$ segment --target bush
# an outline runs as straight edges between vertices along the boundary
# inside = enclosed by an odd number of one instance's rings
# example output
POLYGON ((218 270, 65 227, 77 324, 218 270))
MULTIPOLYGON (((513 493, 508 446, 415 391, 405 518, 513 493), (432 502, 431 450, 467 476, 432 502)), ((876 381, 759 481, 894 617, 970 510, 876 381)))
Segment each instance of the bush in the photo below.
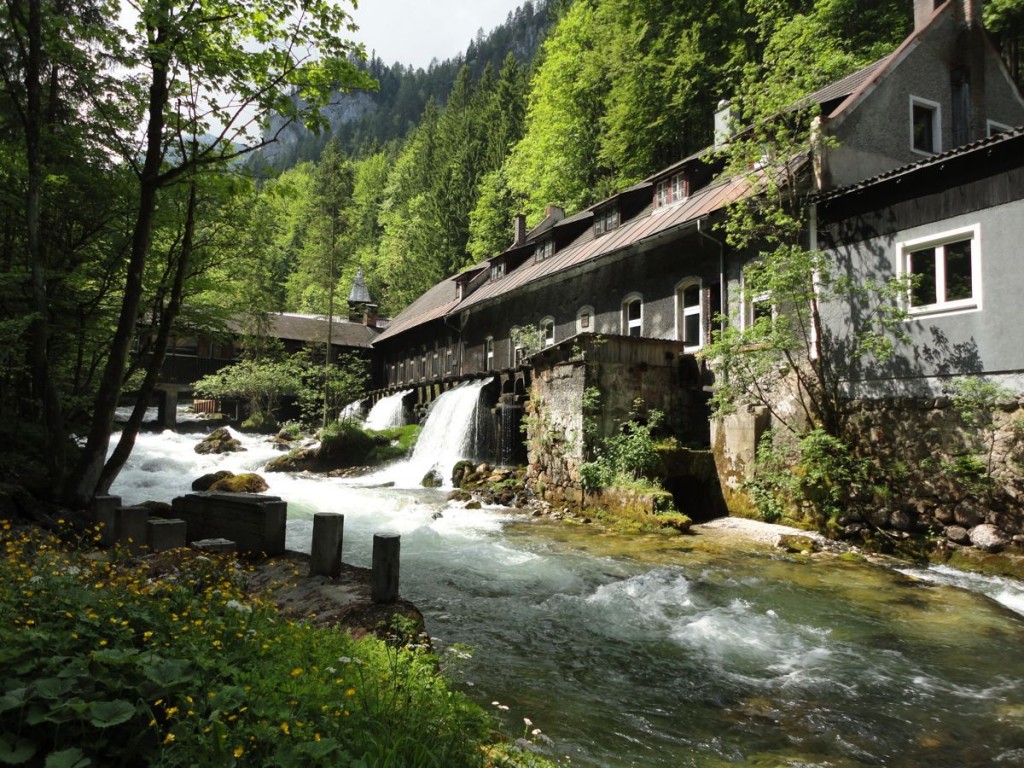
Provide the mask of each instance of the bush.
POLYGON ((3 762, 55 766, 145 765, 162 766, 243 765, 260 766, 484 766, 481 745, 492 727, 485 712, 458 693, 438 674, 438 660, 421 646, 396 647, 370 638, 358 640, 334 630, 285 620, 273 607, 245 594, 234 560, 176 552, 144 562, 113 562, 66 548, 35 532, 13 532, 5 522, 0 537, 5 554, 0 564, 0 674, 0 758, 3 762))

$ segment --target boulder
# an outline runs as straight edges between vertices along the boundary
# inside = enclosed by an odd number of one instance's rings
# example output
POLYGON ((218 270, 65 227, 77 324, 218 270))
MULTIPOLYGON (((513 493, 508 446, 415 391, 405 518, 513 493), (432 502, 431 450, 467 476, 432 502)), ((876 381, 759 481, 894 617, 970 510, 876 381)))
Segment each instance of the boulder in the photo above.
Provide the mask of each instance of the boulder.
POLYGON ((216 472, 206 474, 193 481, 191 488, 194 491, 208 491, 212 485, 220 480, 234 476, 233 472, 226 470, 220 470, 216 472))
POLYGON ((261 493, 269 489, 266 480, 256 473, 244 473, 222 478, 213 483, 208 490, 213 491, 223 491, 239 493, 261 493))
POLYGON ((909 512, 902 510, 894 510, 889 517, 889 523, 894 529, 902 531, 910 531, 914 526, 914 517, 909 512))
POLYGON ((473 462, 466 460, 461 460, 454 465, 452 472, 452 483, 455 488, 459 488, 467 477, 472 474, 474 470, 474 466, 473 462))
POLYGON ((984 515, 975 502, 969 501, 964 501, 957 505, 954 511, 954 519, 957 525, 970 529, 984 522, 984 515))
POLYGON ((947 539, 957 544, 964 545, 969 545, 971 542, 970 534, 968 530, 962 526, 950 525, 945 530, 945 534, 947 539))
POLYGON ((217 429, 195 446, 195 452, 202 454, 217 454, 229 452, 243 451, 244 449, 239 441, 231 436, 231 433, 225 428, 222 427, 217 429))
POLYGON ((424 476, 421 481, 421 486, 429 488, 439 488, 443 485, 443 481, 439 472, 435 469, 430 469, 424 476))
POLYGON ((987 523, 976 526, 970 530, 970 543, 977 548, 987 552, 998 552, 1005 548, 1010 542, 1010 537, 1000 529, 993 525, 987 523))

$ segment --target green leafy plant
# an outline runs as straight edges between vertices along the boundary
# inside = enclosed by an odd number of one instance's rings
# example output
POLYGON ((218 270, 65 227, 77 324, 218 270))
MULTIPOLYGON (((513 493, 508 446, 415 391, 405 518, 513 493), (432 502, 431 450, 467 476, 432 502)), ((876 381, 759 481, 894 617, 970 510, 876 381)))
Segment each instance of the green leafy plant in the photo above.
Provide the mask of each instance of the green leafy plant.
POLYGON ((451 688, 423 640, 399 624, 390 643, 287 620, 271 605, 245 591, 245 573, 233 559, 176 551, 145 560, 98 556, 87 548, 69 547, 35 530, 15 530, 5 521, 0 529, 0 609, 6 619, 0 626, 0 758, 4 763, 78 767, 110 765, 205 766, 480 766, 488 765, 482 747, 490 739, 491 721, 482 709, 451 688))

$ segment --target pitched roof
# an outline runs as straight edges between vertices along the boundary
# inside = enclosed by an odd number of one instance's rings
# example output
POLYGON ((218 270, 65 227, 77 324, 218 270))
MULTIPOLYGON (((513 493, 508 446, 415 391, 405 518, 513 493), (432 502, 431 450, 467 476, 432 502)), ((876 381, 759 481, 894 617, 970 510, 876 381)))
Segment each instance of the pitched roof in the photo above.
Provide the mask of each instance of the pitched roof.
MULTIPOLYGON (((325 316, 290 313, 272 313, 268 315, 269 325, 269 335, 282 340, 326 343, 328 332, 328 320, 325 316)), ((378 335, 378 331, 361 323, 349 322, 345 317, 334 317, 331 329, 331 340, 333 345, 363 348, 368 348, 378 335)), ((243 329, 237 321, 228 321, 229 329, 237 332, 243 329)))
POLYGON ((372 301, 364 280, 363 269, 358 268, 347 300, 349 304, 370 304, 372 301))
POLYGON ((862 87, 866 83, 872 80, 875 74, 885 69, 894 54, 890 54, 847 76, 816 91, 808 96, 804 102, 824 105, 839 99, 845 99, 862 87))
POLYGON ((379 341, 390 338, 429 321, 443 317, 456 307, 458 302, 457 279, 459 275, 448 278, 435 285, 423 294, 391 320, 390 325, 375 339, 379 341))

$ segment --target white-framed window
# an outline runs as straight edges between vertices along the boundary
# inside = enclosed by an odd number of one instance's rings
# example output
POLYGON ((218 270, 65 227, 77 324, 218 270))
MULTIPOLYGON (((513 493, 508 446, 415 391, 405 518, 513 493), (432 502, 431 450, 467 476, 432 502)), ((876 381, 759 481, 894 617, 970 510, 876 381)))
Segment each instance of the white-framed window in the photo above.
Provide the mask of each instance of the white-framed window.
POLYGON ((541 320, 539 325, 540 335, 542 347, 546 348, 554 345, 555 341, 555 323, 553 318, 549 316, 541 320))
POLYGON ((933 155, 941 152, 941 112, 939 103, 911 95, 910 100, 910 138, 912 151, 920 154, 933 155))
POLYGON ((775 317, 775 309, 770 292, 765 290, 758 290, 751 284, 750 272, 759 269, 759 263, 755 261, 745 267, 742 274, 741 293, 741 330, 751 330, 760 318, 766 318, 771 319, 775 317))
POLYGON ((689 195, 689 181, 685 173, 677 173, 670 177, 658 181, 655 186, 655 208, 661 208, 686 200, 689 195))
POLYGON ((554 254, 554 237, 549 237, 539 242, 535 251, 535 259, 540 262, 554 254))
POLYGON ((595 212, 594 223, 595 237, 612 230, 618 227, 620 222, 618 208, 614 205, 609 205, 595 212))
POLYGON ((997 134, 1013 130, 1011 126, 991 120, 987 120, 986 124, 987 128, 987 136, 990 137, 997 134))
POLYGON ((494 370, 494 341, 493 337, 487 337, 485 340, 485 370, 490 371, 494 370))
POLYGON ((980 226, 973 225, 932 236, 910 240, 899 245, 900 273, 913 279, 908 293, 908 311, 914 315, 979 309, 981 305, 981 263, 980 226))
POLYGON ((695 351, 701 347, 704 339, 702 290, 701 281, 696 278, 689 278, 680 282, 676 288, 677 338, 684 343, 684 351, 695 351))
POLYGON ((596 331, 595 324, 595 316, 593 307, 589 305, 585 305, 578 310, 576 316, 576 333, 591 333, 596 331))
POLYGON ((642 295, 638 293, 631 293, 625 297, 622 303, 622 314, 621 331, 623 335, 632 336, 641 336, 643 328, 643 302, 642 295))

